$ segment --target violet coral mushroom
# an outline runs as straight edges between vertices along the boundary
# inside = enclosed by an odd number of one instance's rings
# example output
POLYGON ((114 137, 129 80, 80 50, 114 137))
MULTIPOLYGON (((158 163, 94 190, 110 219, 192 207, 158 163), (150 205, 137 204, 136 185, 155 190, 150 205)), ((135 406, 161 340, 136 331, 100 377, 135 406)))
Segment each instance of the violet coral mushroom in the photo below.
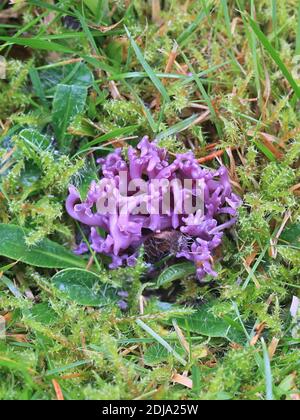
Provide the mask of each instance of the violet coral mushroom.
MULTIPOLYGON (((214 171, 201 167, 192 153, 178 154, 175 159, 171 159, 166 150, 161 148, 154 142, 150 142, 148 137, 144 137, 136 148, 130 147, 128 151, 128 160, 124 159, 121 148, 99 160, 102 176, 99 182, 93 181, 86 197, 83 201, 79 192, 74 186, 70 186, 66 207, 70 216, 81 223, 90 227, 90 245, 95 252, 103 254, 112 258, 110 268, 135 265, 141 248, 150 235, 165 231, 176 230, 188 238, 178 251, 176 258, 184 258, 195 263, 199 280, 208 275, 216 277, 217 273, 213 269, 213 252, 221 245, 224 232, 235 224, 237 219, 237 210, 241 203, 240 198, 233 193, 227 169, 223 166, 214 171), (187 179, 202 184, 203 207, 191 212, 181 213, 176 210, 187 195, 195 196, 197 192, 193 183, 189 191, 185 186, 187 179), (161 207, 165 191, 163 186, 153 189, 153 182, 158 181, 180 181, 182 186, 176 196, 172 188, 172 195, 169 209, 163 213, 161 207), (130 193, 125 197, 119 190, 128 186, 131 181, 141 181, 146 185, 145 189, 136 194, 130 193), (115 205, 114 212, 110 209, 99 211, 99 202, 105 203, 113 198, 115 205), (160 203, 159 211, 153 213, 151 205, 153 199, 160 203), (99 228, 106 234, 100 235, 99 228), (123 211, 125 202, 127 211, 123 211), (122 180, 126 174, 126 181, 122 180)), ((80 244, 75 253, 85 253, 89 248, 84 244, 80 244)))

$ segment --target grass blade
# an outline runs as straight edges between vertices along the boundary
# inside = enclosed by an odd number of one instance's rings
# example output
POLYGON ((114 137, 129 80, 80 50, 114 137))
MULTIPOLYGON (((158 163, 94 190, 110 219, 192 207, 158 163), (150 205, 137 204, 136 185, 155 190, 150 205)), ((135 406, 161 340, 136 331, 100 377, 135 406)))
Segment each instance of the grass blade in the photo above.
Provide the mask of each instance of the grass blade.
MULTIPOLYGON (((256 84, 257 94, 260 102, 261 99, 261 92, 260 75, 258 58, 257 49, 257 40, 255 35, 253 31, 250 31, 251 41, 251 46, 253 58, 254 66, 255 80, 256 84)), ((253 0, 251 0, 251 15, 253 19, 255 15, 255 5, 253 0)))
POLYGON ((265 342, 263 338, 261 339, 262 343, 264 358, 264 370, 265 374, 266 390, 266 398, 269 402, 274 400, 273 389, 273 381, 271 367, 270 359, 267 347, 265 342))
POLYGON ((57 140, 61 149, 68 150, 70 145, 66 141, 69 137, 67 130, 74 118, 84 110, 87 97, 87 89, 85 86, 73 85, 67 85, 59 84, 56 89, 53 104, 52 121, 57 140))
POLYGON ((31 79, 33 87, 37 95, 40 99, 42 102, 44 106, 48 107, 48 105, 43 87, 38 73, 36 69, 35 68, 31 68, 29 72, 29 75, 31 79))
POLYGON ((262 262, 269 248, 270 244, 268 243, 263 250, 260 255, 252 269, 249 274, 247 278, 242 287, 242 290, 246 290, 247 287, 253 276, 258 268, 262 262))
MULTIPOLYGON (((276 0, 272 0, 272 26, 273 34, 276 34, 278 30, 278 19, 277 6, 277 2, 276 0)), ((275 37, 275 46, 278 51, 279 48, 279 39, 276 35, 275 37)))
POLYGON ((91 360, 81 360, 71 364, 57 368, 52 369, 47 371, 45 374, 46 377, 51 376, 55 376, 64 372, 72 370, 81 366, 87 365, 91 364, 91 360))
POLYGON ((229 12, 227 1, 228 0, 221 0, 221 3, 225 20, 226 29, 228 37, 230 41, 232 40, 231 25, 230 17, 229 12))
POLYGON ((185 366, 186 365, 186 361, 160 336, 141 320, 137 320, 136 323, 145 331, 150 335, 160 344, 171 354, 183 365, 185 366))
POLYGON ((139 47, 135 41, 132 37, 129 31, 125 25, 125 29, 132 46, 139 61, 157 89, 160 93, 166 102, 170 103, 170 99, 166 90, 159 78, 156 75, 150 66, 145 59, 139 47))
POLYGON ((27 0, 27 3, 34 6, 50 10, 58 12, 62 14, 72 15, 72 13, 71 11, 54 5, 49 3, 44 2, 37 0, 27 0))
POLYGON ((299 1, 298 14, 298 25, 297 29, 296 44, 296 55, 300 55, 300 3, 299 1))
POLYGON ((219 136, 222 137, 222 129, 220 124, 218 120, 218 117, 212 102, 206 90, 201 81, 190 62, 184 53, 182 53, 183 56, 185 61, 189 68, 189 69, 193 76, 192 76, 198 87, 200 91, 200 92, 204 99, 211 113, 213 119, 215 123, 217 131, 219 136))
POLYGON ((210 4, 209 6, 205 5, 206 9, 200 12, 193 23, 181 34, 177 40, 177 43, 182 47, 186 44, 189 39, 194 33, 197 29, 202 21, 207 17, 208 13, 211 13, 211 9, 212 5, 210 4))
POLYGON ((261 30, 257 23, 250 17, 248 17, 249 22, 255 34, 276 64, 277 64, 280 69, 282 73, 289 83, 294 91, 299 100, 300 98, 300 88, 299 86, 286 66, 279 55, 266 36, 261 30))
POLYGON ((140 126, 137 125, 132 125, 134 126, 130 126, 122 128, 116 128, 116 129, 97 138, 85 145, 80 149, 78 154, 84 152, 88 151, 91 148, 98 145, 100 143, 102 143, 113 139, 117 139, 118 137, 130 135, 135 130, 140 126))
POLYGON ((8 45, 12 45, 14 44, 22 46, 29 47, 33 49, 51 51, 65 53, 75 53, 72 50, 60 44, 43 40, 38 39, 34 38, 14 38, 5 36, 1 36, 0 41, 4 41, 8 43, 8 45))
POLYGON ((127 87, 141 107, 143 112, 147 119, 150 127, 153 133, 156 133, 157 131, 157 125, 155 121, 149 108, 145 105, 143 101, 136 92, 131 85, 124 80, 123 79, 123 84, 127 87))
POLYGON ((257 147, 270 161, 274 162, 276 161, 276 157, 274 155, 263 143, 258 140, 254 141, 254 142, 257 147))
POLYGON ((181 121, 168 129, 166 131, 162 132, 156 136, 157 141, 158 140, 161 140, 165 138, 169 137, 185 130, 190 127, 197 118, 199 118, 199 115, 192 115, 192 116, 186 119, 181 121))
POLYGON ((86 22, 86 20, 85 16, 84 16, 77 11, 75 9, 75 14, 78 19, 80 22, 83 30, 92 47, 92 48, 97 55, 100 55, 99 51, 93 36, 86 22))

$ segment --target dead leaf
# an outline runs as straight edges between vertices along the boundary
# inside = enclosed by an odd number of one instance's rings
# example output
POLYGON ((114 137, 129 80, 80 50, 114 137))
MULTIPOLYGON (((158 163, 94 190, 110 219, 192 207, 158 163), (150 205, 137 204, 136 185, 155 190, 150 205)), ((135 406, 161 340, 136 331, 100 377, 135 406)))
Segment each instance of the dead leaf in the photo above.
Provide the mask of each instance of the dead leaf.
POLYGON ((255 133, 251 130, 246 133, 250 136, 254 136, 257 134, 259 135, 263 142, 263 143, 272 153, 278 160, 282 159, 283 155, 283 154, 278 148, 280 145, 277 141, 276 137, 264 132, 255 133))
POLYGON ((91 28, 99 31, 103 33, 109 32, 110 31, 116 28, 123 20, 123 19, 121 20, 115 24, 108 26, 99 25, 91 24, 87 25, 91 28))
POLYGON ((242 22, 242 19, 239 17, 235 17, 232 22, 231 27, 231 34, 234 35, 236 30, 236 28, 238 24, 238 23, 242 22))
POLYGON ((193 383, 191 379, 185 376, 178 374, 174 374, 172 378, 172 381, 176 383, 180 384, 190 389, 192 389, 193 385, 193 383))
POLYGON ((4 316, 3 316, 6 322, 6 323, 10 323, 11 322, 13 317, 13 313, 11 312, 6 313, 4 316))
POLYGON ((300 183, 290 188, 290 191, 296 195, 299 195, 299 191, 297 190, 300 190, 300 183))
POLYGON ((246 257, 245 261, 248 266, 251 267, 252 264, 256 258, 259 251, 259 247, 258 244, 255 244, 254 247, 254 251, 250 255, 246 257))
POLYGON ((122 351, 121 354, 123 356, 127 356, 127 355, 135 352, 135 350, 139 348, 139 345, 134 345, 122 351))
POLYGON ((269 346, 268 351, 270 360, 272 360, 275 354, 280 340, 274 337, 272 340, 271 344, 269 346))
POLYGON ((60 386, 58 382, 54 379, 53 378, 52 383, 56 394, 57 400, 62 401, 64 401, 64 397, 60 386))
POLYGON ((12 334, 8 333, 6 336, 11 339, 16 342, 21 343, 28 343, 29 341, 26 335, 24 334, 12 334))
POLYGON ((0 12, 0 21, 5 21, 11 19, 17 19, 19 16, 19 12, 12 8, 11 8, 4 10, 0 12))
POLYGON ((110 81, 109 84, 109 88, 111 96, 114 100, 121 100, 122 98, 122 97, 115 82, 114 81, 110 81))
POLYGON ((263 112, 264 118, 266 118, 267 112, 267 108, 271 95, 271 90, 272 92, 271 85, 271 81, 270 76, 268 72, 265 64, 264 63, 265 79, 265 89, 263 95, 264 101, 263 108, 263 112))
POLYGON ((252 346, 255 346, 260 338, 266 326, 265 322, 258 324, 256 328, 256 334, 252 339, 250 342, 251 347, 252 346))

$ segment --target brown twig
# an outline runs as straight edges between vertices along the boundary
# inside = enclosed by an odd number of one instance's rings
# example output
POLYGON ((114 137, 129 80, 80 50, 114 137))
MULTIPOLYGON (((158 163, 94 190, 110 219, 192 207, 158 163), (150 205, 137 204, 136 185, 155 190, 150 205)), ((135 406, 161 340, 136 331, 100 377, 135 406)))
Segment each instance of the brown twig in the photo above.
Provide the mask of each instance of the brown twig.
MULTIPOLYGON (((178 45, 176 41, 175 41, 172 49, 168 58, 168 60, 165 69, 165 73, 170 73, 173 67, 177 57, 178 51, 178 45)), ((164 80, 164 84, 166 82, 165 78, 164 80)))
POLYGON ((212 161, 213 160, 219 157, 224 156, 222 155, 226 152, 223 150, 219 150, 205 157, 198 159, 198 162, 201 164, 212 161))
POLYGON ((200 124, 206 121, 210 118, 210 110, 207 110, 207 111, 200 115, 191 125, 192 126, 200 124))
POLYGON ((122 20, 112 25, 108 26, 99 25, 91 24, 91 23, 87 25, 91 28, 97 30, 103 33, 109 32, 110 31, 114 29, 118 26, 119 26, 123 19, 122 20))

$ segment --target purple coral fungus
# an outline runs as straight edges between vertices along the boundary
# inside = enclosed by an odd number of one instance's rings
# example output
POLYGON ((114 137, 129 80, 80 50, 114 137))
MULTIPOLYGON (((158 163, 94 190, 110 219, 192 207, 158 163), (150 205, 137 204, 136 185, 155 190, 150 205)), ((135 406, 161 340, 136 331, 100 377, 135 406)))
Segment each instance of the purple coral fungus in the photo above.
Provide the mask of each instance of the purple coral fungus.
MULTIPOLYGON (((128 159, 124 159, 121 148, 99 160, 102 176, 100 182, 93 181, 86 197, 83 201, 74 185, 70 187, 66 208, 70 216, 91 228, 89 241, 93 250, 112 258, 111 268, 116 268, 124 265, 131 266, 135 265, 141 247, 151 234, 156 234, 165 231, 179 231, 188 238, 176 254, 176 258, 184 258, 195 263, 199 280, 203 279, 207 274, 216 277, 217 273, 213 269, 213 258, 214 252, 222 242, 224 231, 235 225, 237 218, 237 210, 241 203, 240 198, 233 193, 227 169, 223 166, 214 171, 201 167, 192 153, 178 154, 175 159, 171 159, 166 150, 161 148, 154 142, 150 142, 148 137, 144 137, 136 148, 130 147, 128 151, 128 159), (193 200, 200 194, 195 183, 201 186, 202 206, 187 210, 183 202, 189 197, 193 200), (169 206, 163 211, 166 190, 170 193, 169 206), (135 190, 130 187, 131 181, 135 181, 135 190), (105 232, 105 237, 99 234, 98 228, 105 232), (156 210, 153 211, 153 202, 157 203, 156 210), (178 182, 168 186, 168 182, 178 182)), ((76 249, 77 253, 86 252, 88 248, 82 244, 76 249)))

